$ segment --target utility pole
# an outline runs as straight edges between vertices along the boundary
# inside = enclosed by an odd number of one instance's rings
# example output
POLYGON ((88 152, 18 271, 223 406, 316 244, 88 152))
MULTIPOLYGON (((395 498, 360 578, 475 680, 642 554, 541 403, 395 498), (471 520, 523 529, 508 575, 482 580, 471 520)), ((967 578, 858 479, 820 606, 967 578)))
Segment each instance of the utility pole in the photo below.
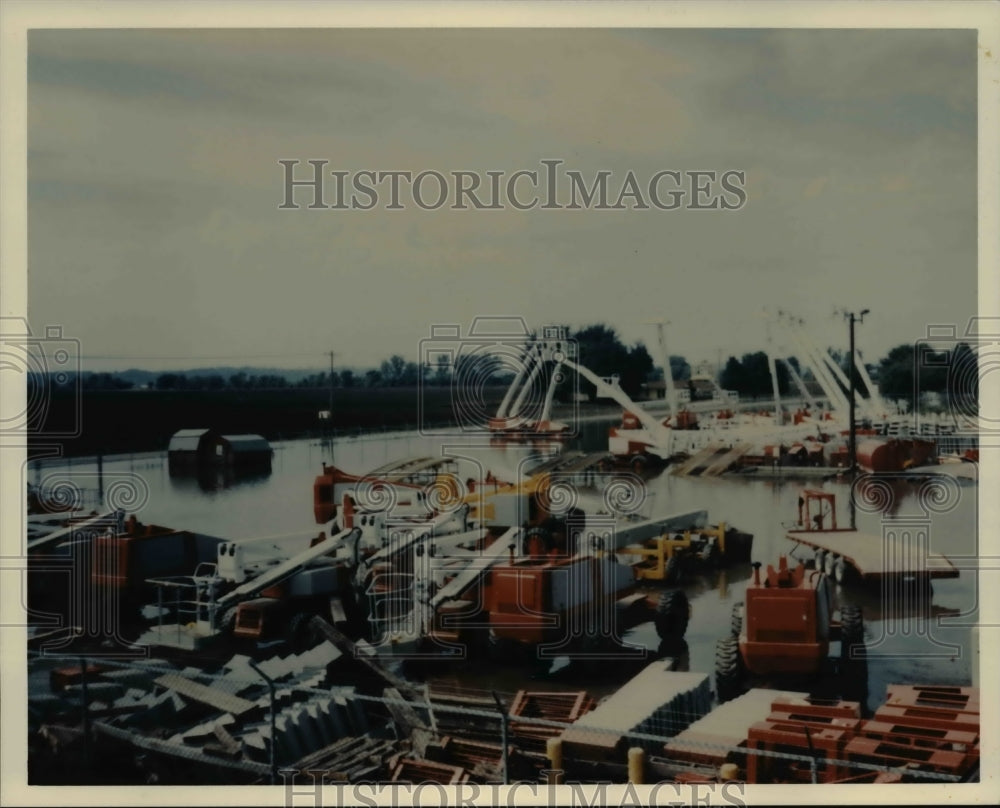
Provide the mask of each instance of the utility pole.
MULTIPOLYGON (((856 470, 856 429, 855 406, 855 374, 854 370, 855 342, 855 322, 863 322, 864 315, 869 313, 869 309, 863 309, 858 315, 853 312, 846 312, 845 316, 849 319, 849 355, 851 359, 848 373, 849 381, 849 431, 848 454, 848 465, 850 477, 853 482, 856 470)), ((855 528, 855 510, 852 490, 850 501, 851 528, 855 528)))
POLYGON ((329 392, 328 428, 331 456, 331 464, 333 461, 333 412, 334 390, 334 365, 335 351, 328 351, 330 362, 329 392))

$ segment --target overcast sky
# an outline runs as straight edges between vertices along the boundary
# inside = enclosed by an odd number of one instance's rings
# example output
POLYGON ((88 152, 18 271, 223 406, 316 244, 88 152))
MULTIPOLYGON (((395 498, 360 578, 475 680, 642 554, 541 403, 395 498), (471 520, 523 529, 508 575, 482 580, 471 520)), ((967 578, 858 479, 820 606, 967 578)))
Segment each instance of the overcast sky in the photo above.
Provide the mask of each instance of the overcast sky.
POLYGON ((923 335, 928 324, 965 322, 976 310, 976 40, 974 31, 880 31, 514 30, 122 31, 48 30, 29 34, 29 317, 35 331, 54 323, 82 341, 85 366, 93 369, 241 364, 322 368, 332 348, 340 365, 367 366, 397 352, 414 360, 433 323, 467 323, 477 315, 521 315, 530 324, 608 322, 629 342, 656 343, 652 320, 669 320, 669 347, 694 362, 764 347, 763 306, 790 310, 807 319, 819 344, 847 343, 840 307, 872 310, 858 337, 868 359, 923 335), (739 211, 461 210, 278 210, 284 195, 281 159, 326 159, 331 170, 535 171, 550 157, 587 176, 606 169, 616 190, 629 170, 643 183, 660 170, 745 170, 747 202, 739 211))

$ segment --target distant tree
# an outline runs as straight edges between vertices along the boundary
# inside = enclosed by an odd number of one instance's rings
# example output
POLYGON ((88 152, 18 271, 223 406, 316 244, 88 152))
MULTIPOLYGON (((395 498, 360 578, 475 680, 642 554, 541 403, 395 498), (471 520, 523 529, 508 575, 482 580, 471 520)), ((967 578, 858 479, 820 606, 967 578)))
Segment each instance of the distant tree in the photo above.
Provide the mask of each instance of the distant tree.
POLYGON ((382 383, 382 375, 379 370, 371 369, 366 372, 365 377, 365 386, 370 388, 380 386, 382 383))
POLYGON ((451 376, 450 362, 447 356, 442 354, 437 357, 436 367, 433 376, 433 384, 443 386, 449 383, 451 376))
POLYGON ((184 374, 172 373, 165 373, 158 376, 156 382, 156 389, 161 390, 175 390, 187 388, 187 380, 184 374))
POLYGON ((343 388, 352 388, 355 384, 355 379, 353 371, 346 369, 340 372, 340 383, 343 388))
POLYGON ((672 378, 676 381, 685 381, 690 379, 691 375, 691 367, 687 360, 682 356, 676 355, 670 355, 669 360, 671 368, 672 378))
POLYGON ((99 373, 90 373, 83 376, 80 381, 81 385, 84 389, 103 390, 114 390, 131 389, 133 384, 115 374, 104 372, 99 373))
MULTIPOLYGON (((467 351, 459 353, 455 362, 453 378, 466 387, 479 387, 489 384, 499 384, 504 373, 503 361, 493 353, 467 351)), ((439 373, 443 367, 439 365, 439 373)))
POLYGON ((638 395, 649 373, 653 368, 653 361, 645 346, 641 342, 627 351, 626 358, 620 373, 620 385, 627 395, 634 397, 638 395))
POLYGON ((880 391, 883 397, 890 400, 905 400, 912 406, 914 402, 914 364, 915 350, 913 344, 902 344, 894 348, 879 362, 880 391))
POLYGON ((235 389, 245 389, 248 385, 248 378, 246 373, 241 371, 230 376, 229 385, 235 389))
POLYGON ((398 386, 403 383, 404 374, 406 373, 406 360, 400 355, 397 354, 392 356, 387 360, 383 361, 380 368, 381 378, 383 383, 388 386, 398 386))
POLYGON ((418 364, 412 361, 405 364, 399 377, 398 384, 401 386, 413 386, 418 383, 420 370, 418 364))
POLYGON ((951 406, 958 412, 968 415, 978 412, 979 390, 979 371, 977 354, 973 351, 967 343, 962 342, 957 345, 949 359, 945 387, 951 406))
POLYGON ((730 356, 727 361, 720 376, 720 384, 723 389, 739 391, 742 395, 747 389, 746 375, 742 364, 734 356, 730 356))
MULTIPOLYGON (((595 324, 577 331, 573 336, 578 346, 580 363, 599 376, 606 377, 616 374, 620 376, 620 384, 624 392, 631 397, 637 396, 648 373, 652 369, 653 363, 644 345, 640 344, 631 349, 627 348, 622 342, 614 329, 604 324, 595 324)), ((582 378, 579 383, 579 390, 593 399, 596 395, 596 387, 582 378)))

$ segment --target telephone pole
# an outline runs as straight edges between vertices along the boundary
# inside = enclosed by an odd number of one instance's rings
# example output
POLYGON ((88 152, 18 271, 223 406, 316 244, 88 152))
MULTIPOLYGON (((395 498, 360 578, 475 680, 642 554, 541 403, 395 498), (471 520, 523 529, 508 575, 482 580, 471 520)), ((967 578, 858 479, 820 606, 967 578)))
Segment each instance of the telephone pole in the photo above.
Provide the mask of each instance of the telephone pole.
POLYGON ((329 388, 328 432, 330 444, 331 458, 331 464, 333 460, 333 412, 334 390, 334 364, 335 352, 331 350, 328 352, 330 363, 329 388))
MULTIPOLYGON (((863 309, 858 315, 853 312, 844 312, 849 322, 849 365, 848 369, 849 389, 849 430, 848 453, 848 466, 850 477, 853 483, 856 470, 856 428, 855 405, 855 323, 863 322, 864 316, 869 313, 869 309, 863 309)), ((851 527, 855 528, 855 510, 852 490, 850 499, 851 513, 851 527)))

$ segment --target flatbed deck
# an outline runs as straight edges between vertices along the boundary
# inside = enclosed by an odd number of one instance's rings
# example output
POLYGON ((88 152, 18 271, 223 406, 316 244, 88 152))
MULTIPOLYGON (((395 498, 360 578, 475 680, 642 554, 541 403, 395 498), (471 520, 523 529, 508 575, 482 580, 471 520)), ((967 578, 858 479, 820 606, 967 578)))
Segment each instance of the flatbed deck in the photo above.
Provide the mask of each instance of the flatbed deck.
POLYGON ((930 579, 955 578, 959 576, 959 571, 945 556, 921 547, 919 543, 907 540, 897 534, 880 535, 863 533, 852 529, 838 529, 834 530, 788 531, 787 538, 795 543, 834 554, 853 567, 863 582, 874 583, 888 577, 925 577, 930 579))

